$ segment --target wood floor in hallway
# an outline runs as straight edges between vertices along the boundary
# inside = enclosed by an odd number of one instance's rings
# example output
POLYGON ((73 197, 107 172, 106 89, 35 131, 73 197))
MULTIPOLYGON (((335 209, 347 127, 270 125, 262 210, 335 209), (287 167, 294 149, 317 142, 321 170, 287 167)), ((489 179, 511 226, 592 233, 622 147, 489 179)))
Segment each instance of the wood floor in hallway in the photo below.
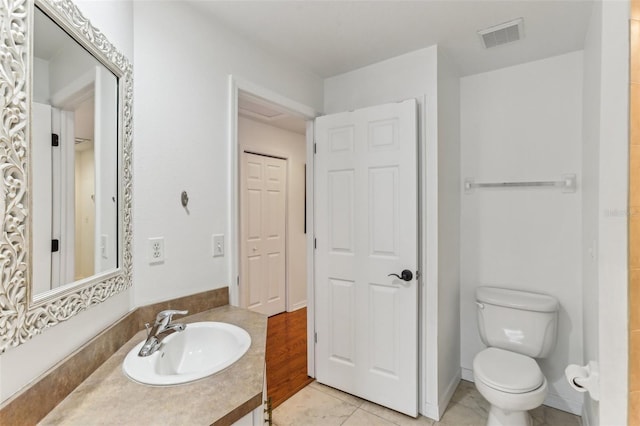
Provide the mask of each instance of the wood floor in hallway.
POLYGON ((267 393, 271 400, 274 409, 312 381, 307 375, 307 312, 306 307, 292 312, 286 312, 268 318, 266 354, 267 393))

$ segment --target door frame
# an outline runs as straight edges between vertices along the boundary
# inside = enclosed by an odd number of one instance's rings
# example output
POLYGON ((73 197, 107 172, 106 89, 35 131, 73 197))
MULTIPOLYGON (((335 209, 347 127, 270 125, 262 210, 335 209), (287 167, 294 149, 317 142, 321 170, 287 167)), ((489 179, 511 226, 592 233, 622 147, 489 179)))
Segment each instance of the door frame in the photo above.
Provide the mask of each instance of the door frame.
MULTIPOLYGON (((307 120, 306 137, 307 178, 306 183, 307 243, 307 341, 311 343, 315 330, 314 301, 313 297, 314 293, 313 235, 314 187, 313 181, 314 171, 313 163, 314 159, 313 145, 314 141, 313 119, 321 114, 312 107, 305 105, 271 90, 244 79, 231 73, 228 77, 228 155, 229 173, 228 177, 229 187, 228 225, 227 232, 228 238, 227 249, 230 254, 228 262, 228 276, 230 305, 239 306, 239 244, 240 232, 239 209, 239 157, 238 134, 238 93, 242 91, 270 102, 284 108, 292 114, 307 120)), ((315 353, 313 345, 307 344, 308 373, 311 377, 315 377, 315 353)))
MULTIPOLYGON (((52 288, 57 288, 69 280, 76 281, 75 274, 75 196, 75 175, 74 168, 69 169, 69 164, 73 165, 75 161, 74 138, 74 124, 73 111, 90 97, 97 97, 96 88, 98 77, 98 67, 89 69, 52 94, 48 104, 51 106, 54 118, 52 122, 52 133, 60 134, 61 144, 58 153, 61 171, 58 177, 58 182, 60 193, 59 206, 53 206, 52 221, 57 222, 61 247, 57 255, 60 259, 58 269, 52 268, 52 283, 57 282, 52 288), (60 257, 60 253, 65 253, 64 259, 60 257), (57 281, 53 279, 53 274, 57 275, 57 281), (57 221, 55 219, 56 213, 59 217, 57 221), (63 215, 61 211, 68 212, 63 215)), ((94 270, 95 268, 95 254, 100 252, 96 248, 96 242, 99 241, 96 215, 94 212, 94 270)))

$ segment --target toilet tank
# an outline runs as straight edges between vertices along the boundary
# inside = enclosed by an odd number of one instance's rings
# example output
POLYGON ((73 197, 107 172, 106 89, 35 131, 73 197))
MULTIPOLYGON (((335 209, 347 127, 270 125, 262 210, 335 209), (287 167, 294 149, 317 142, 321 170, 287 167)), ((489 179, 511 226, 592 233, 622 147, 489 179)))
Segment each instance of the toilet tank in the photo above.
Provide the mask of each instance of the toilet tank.
POLYGON ((557 299, 549 295, 494 287, 477 287, 476 292, 477 312, 479 332, 482 340, 487 346, 500 348, 536 358, 543 358, 549 355, 555 346, 557 329, 557 321, 559 305, 557 299))

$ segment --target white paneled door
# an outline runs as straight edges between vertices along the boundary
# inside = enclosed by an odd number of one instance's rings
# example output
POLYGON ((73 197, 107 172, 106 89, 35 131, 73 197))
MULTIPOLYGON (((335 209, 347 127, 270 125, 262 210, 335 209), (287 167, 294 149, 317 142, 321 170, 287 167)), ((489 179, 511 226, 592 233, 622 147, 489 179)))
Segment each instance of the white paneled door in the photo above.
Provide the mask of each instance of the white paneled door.
POLYGON ((241 221, 241 246, 240 284, 244 307, 271 316, 285 311, 286 301, 286 178, 286 160, 252 153, 244 152, 241 165, 241 201, 240 205, 241 221))
POLYGON ((316 378, 320 382, 412 416, 417 416, 418 339, 418 287, 416 279, 418 254, 417 181, 417 112, 415 100, 401 102, 320 117, 316 121, 316 241, 316 378))

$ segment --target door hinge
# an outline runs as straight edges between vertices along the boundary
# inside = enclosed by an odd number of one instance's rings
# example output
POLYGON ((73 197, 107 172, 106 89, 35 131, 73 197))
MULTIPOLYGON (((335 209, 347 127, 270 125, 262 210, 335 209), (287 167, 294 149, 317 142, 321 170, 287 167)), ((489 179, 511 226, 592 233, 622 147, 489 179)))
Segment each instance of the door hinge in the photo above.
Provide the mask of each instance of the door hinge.
POLYGON ((53 134, 52 132, 51 137, 51 142, 53 147, 58 147, 59 145, 59 137, 57 134, 53 134))
POLYGON ((317 238, 314 238, 314 249, 317 249, 317 238))
POLYGON ((237 277, 237 286, 239 286, 239 274, 237 277))
POLYGON ((318 339, 317 332, 314 332, 314 343, 316 343, 317 345, 318 339))
POLYGON ((267 406, 264 408, 263 412, 266 413, 266 418, 263 422, 268 424, 268 426, 272 426, 273 424, 273 417, 272 413, 273 413, 272 401, 272 397, 268 397, 268 399, 263 403, 267 406))
POLYGON ((314 154, 318 153, 317 152, 317 143, 314 143, 314 154))
POLYGON ((59 240, 57 239, 52 239, 51 242, 51 252, 54 253, 59 251, 59 240))

